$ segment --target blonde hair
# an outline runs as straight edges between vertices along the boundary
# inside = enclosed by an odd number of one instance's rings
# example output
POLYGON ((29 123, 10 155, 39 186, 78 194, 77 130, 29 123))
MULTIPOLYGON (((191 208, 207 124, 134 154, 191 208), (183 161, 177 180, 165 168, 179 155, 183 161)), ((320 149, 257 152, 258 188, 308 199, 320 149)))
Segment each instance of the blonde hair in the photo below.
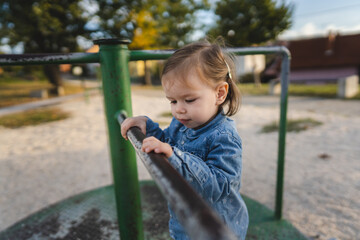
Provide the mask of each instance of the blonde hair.
POLYGON ((233 116, 239 109, 241 101, 241 95, 235 81, 236 77, 234 68, 235 66, 233 56, 225 52, 222 46, 218 43, 211 43, 206 40, 202 41, 190 44, 176 51, 167 61, 162 72, 162 76, 171 71, 176 71, 176 75, 180 77, 186 84, 192 84, 186 82, 186 78, 191 69, 195 69, 203 81, 208 84, 215 85, 222 82, 227 82, 229 86, 228 94, 225 100, 221 105, 221 107, 227 105, 228 107, 226 113, 227 116, 233 116))

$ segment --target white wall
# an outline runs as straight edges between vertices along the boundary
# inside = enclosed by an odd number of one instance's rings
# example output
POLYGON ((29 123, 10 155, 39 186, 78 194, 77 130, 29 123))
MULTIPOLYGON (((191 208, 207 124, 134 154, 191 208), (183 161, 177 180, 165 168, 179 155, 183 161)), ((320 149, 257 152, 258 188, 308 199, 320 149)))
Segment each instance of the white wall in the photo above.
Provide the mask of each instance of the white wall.
POLYGON ((248 55, 244 56, 236 56, 235 62, 237 67, 236 70, 237 76, 239 76, 243 75, 247 73, 251 73, 254 71, 259 73, 260 72, 264 70, 265 66, 265 55, 248 55))

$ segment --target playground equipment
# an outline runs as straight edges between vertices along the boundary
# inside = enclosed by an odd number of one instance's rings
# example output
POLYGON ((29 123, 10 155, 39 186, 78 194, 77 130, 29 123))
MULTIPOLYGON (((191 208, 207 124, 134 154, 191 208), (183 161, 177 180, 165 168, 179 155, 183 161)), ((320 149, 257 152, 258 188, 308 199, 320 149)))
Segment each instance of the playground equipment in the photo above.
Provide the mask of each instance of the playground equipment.
MULTIPOLYGON (((128 62, 139 60, 158 60, 168 58, 174 51, 129 51, 127 47, 129 41, 116 39, 95 40, 94 44, 100 45, 99 53, 0 55, 0 65, 53 64, 78 63, 101 63, 102 81, 112 164, 114 185, 75 196, 41 211, 25 219, 0 233, 0 240, 7 239, 86 239, 114 239, 119 238, 119 232, 122 240, 159 239, 168 239, 166 222, 156 223, 156 219, 162 216, 152 209, 147 207, 162 201, 161 214, 166 214, 166 204, 158 194, 158 187, 173 206, 178 204, 178 213, 184 221, 189 234, 194 239, 233 239, 231 234, 212 212, 187 185, 180 175, 170 174, 172 168, 170 164, 164 165, 157 154, 145 154, 138 151, 158 186, 148 182, 139 183, 137 174, 136 159, 134 148, 138 149, 143 137, 133 129, 128 133, 133 145, 121 137, 119 124, 124 116, 119 111, 125 111, 128 116, 132 116, 130 80, 128 69, 128 62), (158 202, 152 203, 150 195, 156 196, 158 202), (151 232, 156 227, 165 231, 155 233, 151 232), (116 207, 117 216, 113 215, 116 207)), ((282 219, 282 210, 285 146, 288 78, 290 54, 285 47, 252 47, 250 48, 230 48, 226 50, 238 55, 263 54, 281 54, 282 58, 280 122, 278 152, 278 160, 275 213, 250 198, 243 197, 249 209, 250 223, 247 239, 307 239, 289 223, 282 219)))

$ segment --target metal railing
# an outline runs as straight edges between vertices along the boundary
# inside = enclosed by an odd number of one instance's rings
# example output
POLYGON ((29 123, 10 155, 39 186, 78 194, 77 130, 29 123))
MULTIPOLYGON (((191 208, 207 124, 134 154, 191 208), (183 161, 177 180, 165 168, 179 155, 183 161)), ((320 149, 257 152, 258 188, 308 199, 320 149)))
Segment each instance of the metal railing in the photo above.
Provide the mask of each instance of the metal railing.
MULTIPOLYGON (((134 148, 141 143, 142 136, 137 135, 136 130, 130 132, 130 136, 135 146, 121 137, 120 126, 117 119, 119 110, 125 111, 128 116, 132 116, 131 92, 128 65, 129 61, 144 60, 158 60, 168 58, 174 51, 129 51, 127 45, 130 41, 115 39, 106 39, 93 41, 101 47, 98 53, 41 54, 25 54, 21 55, 7 54, 0 55, 0 66, 11 65, 89 63, 101 63, 102 81, 111 157, 118 220, 121 239, 126 240, 140 240, 144 238, 142 224, 142 219, 140 203, 140 195, 135 152, 134 148)), ((288 89, 288 79, 290 60, 290 54, 286 47, 253 47, 249 48, 229 48, 228 51, 238 55, 273 54, 282 54, 281 80, 280 121, 278 149, 278 160, 276 194, 275 217, 280 220, 282 216, 283 182, 284 176, 285 150, 286 124, 288 89)), ((154 166, 153 173, 154 179, 159 185, 165 195, 173 194, 187 202, 188 198, 174 189, 184 185, 174 184, 174 174, 168 175, 162 173, 162 167, 168 171, 168 167, 160 164, 161 160, 149 154, 142 157, 150 164, 154 166), (162 185, 172 187, 166 190, 162 185)), ((211 222, 219 227, 206 226, 198 227, 191 226, 189 235, 201 240, 200 236, 222 236, 226 239, 231 239, 227 229, 220 224, 215 216, 211 222), (196 230, 191 234, 191 228, 196 230)), ((188 205, 181 206, 188 210, 186 214, 193 214, 197 216, 191 219, 199 219, 191 223, 201 224, 199 216, 214 216, 201 205, 193 205, 197 200, 188 205)), ((193 193, 191 198, 196 198, 197 194, 193 193)), ((204 239, 222 239, 209 237, 204 239)), ((186 194, 192 190, 186 190, 186 194)))
MULTIPOLYGON (((164 155, 160 154, 152 153, 147 154, 140 149, 145 136, 138 127, 131 127, 128 132, 127 135, 135 149, 137 154, 142 161, 173 210, 187 233, 191 239, 202 240, 235 240, 235 237, 207 204, 193 189, 179 173, 175 169, 169 162, 164 155)), ((126 116, 121 112, 116 115, 120 125, 125 120, 126 116)))

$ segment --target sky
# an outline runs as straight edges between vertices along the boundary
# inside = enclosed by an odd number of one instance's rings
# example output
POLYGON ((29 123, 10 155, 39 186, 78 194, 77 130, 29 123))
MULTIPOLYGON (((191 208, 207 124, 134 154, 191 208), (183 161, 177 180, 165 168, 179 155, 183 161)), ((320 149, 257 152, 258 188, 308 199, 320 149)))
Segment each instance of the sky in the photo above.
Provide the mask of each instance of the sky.
MULTIPOLYGON (((334 33, 338 33, 342 35, 347 34, 355 34, 360 33, 360 0, 285 0, 285 3, 290 3, 294 5, 293 20, 293 24, 291 28, 283 33, 280 37, 282 39, 286 39, 307 38, 327 35, 330 31, 334 33)), ((281 2, 281 0, 277 0, 277 2, 281 2)))
MULTIPOLYGON (((342 35, 347 34, 355 34, 360 33, 360 0, 275 0, 278 4, 284 2, 293 5, 292 27, 281 34, 279 38, 283 40, 301 39, 304 38, 319 37, 328 35, 330 31, 334 33, 338 33, 342 35)), ((204 25, 206 29, 212 27, 216 21, 217 16, 207 11, 200 11, 197 18, 200 24, 204 25)), ((204 36, 204 31, 196 31, 191 40, 196 40, 204 36)), ((219 0, 208 0, 214 6, 219 0)))
MULTIPOLYGON (((360 34, 360 0, 274 0, 279 3, 284 2, 287 4, 292 4, 294 7, 292 22, 293 22, 292 27, 281 34, 279 38, 283 40, 299 39, 323 36, 326 36, 329 32, 338 33, 342 35, 349 34, 360 34)), ((200 11, 198 14, 199 23, 204 25, 209 28, 215 23, 216 17, 208 12, 200 11)), ((204 31, 199 31, 193 34, 192 40, 196 40, 204 36, 204 31)), ((12 52, 7 45, 0 48, 0 50, 7 52, 12 52)), ((213 4, 216 2, 222 0, 208 0, 213 4)), ((17 53, 22 51, 20 46, 19 50, 13 49, 17 53)))

